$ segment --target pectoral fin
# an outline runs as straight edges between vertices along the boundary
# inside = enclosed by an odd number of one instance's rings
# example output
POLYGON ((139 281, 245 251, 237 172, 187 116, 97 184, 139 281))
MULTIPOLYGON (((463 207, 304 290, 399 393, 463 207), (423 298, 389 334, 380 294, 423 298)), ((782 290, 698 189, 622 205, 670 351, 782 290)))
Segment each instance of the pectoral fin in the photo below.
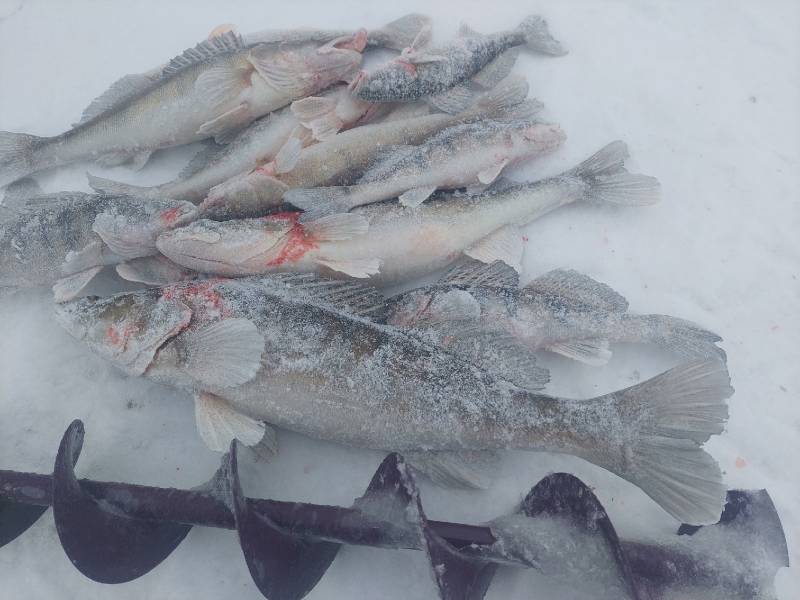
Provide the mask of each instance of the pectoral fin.
POLYGON ((426 186, 408 190, 399 196, 399 201, 401 205, 412 208, 419 207, 432 193, 436 191, 437 186, 426 186))
MULTIPOLYGON (((202 439, 211 450, 219 452, 226 452, 235 438, 247 446, 257 446, 264 438, 268 427, 263 423, 238 412, 225 400, 213 394, 205 392, 199 392, 195 397, 195 413, 197 429, 202 439)), ((272 437, 274 439, 274 431, 272 437)))
POLYGON ((54 301, 59 303, 66 302, 75 298, 103 268, 102 266, 97 266, 60 279, 53 285, 54 301))
POLYGON ((478 173, 478 179, 481 184, 488 185, 492 183, 500 174, 505 167, 510 162, 507 158, 498 161, 486 168, 482 170, 478 173))
POLYGON ((244 102, 236 107, 205 123, 199 128, 197 133, 204 136, 213 137, 219 143, 226 143, 250 122, 250 112, 248 107, 244 102))
POLYGON ((449 114, 457 114, 463 112, 467 107, 471 105, 474 99, 474 94, 465 86, 461 85, 457 85, 442 93, 428 97, 427 102, 439 110, 449 114))
POLYGON ((294 169, 298 161, 303 148, 303 144, 301 140, 296 137, 290 137, 284 144, 274 158, 275 168, 276 174, 287 173, 294 169))

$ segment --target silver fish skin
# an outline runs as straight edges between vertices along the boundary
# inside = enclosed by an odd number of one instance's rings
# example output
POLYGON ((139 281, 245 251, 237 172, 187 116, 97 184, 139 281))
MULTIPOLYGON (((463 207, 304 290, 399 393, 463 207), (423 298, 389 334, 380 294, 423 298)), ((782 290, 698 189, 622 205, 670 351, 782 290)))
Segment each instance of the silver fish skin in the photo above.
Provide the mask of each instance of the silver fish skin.
POLYGON ((605 365, 612 355, 608 342, 650 344, 664 348, 684 358, 713 358, 726 361, 725 351, 715 344, 723 339, 693 322, 667 315, 629 313, 626 299, 608 286, 573 270, 556 270, 548 272, 520 288, 516 271, 499 261, 489 264, 470 261, 453 269, 432 285, 402 293, 388 301, 387 322, 395 326, 434 332, 443 339, 454 339, 453 332, 465 329, 465 321, 473 324, 476 339, 490 331, 499 331, 517 341, 520 346, 534 352, 551 351, 592 366, 605 365))
POLYGON ((201 220, 158 236, 157 246, 163 254, 178 264, 197 271, 228 276, 243 276, 279 271, 318 272, 369 279, 380 284, 400 283, 445 267, 465 254, 488 263, 500 259, 518 268, 522 250, 522 234, 518 228, 557 208, 577 201, 629 205, 646 205, 658 201, 659 185, 655 178, 628 173, 622 166, 628 155, 624 142, 613 142, 573 169, 559 176, 532 183, 515 184, 476 195, 438 195, 413 210, 389 201, 361 207, 349 213, 328 216, 308 223, 298 223, 298 217, 283 214, 265 218, 215 223, 207 220, 201 220))
MULTIPOLYGON (((167 197, 199 203, 205 198, 211 188, 243 173, 248 173, 260 165, 273 161, 290 139, 296 139, 299 147, 308 145, 337 132, 360 122, 368 122, 371 115, 377 113, 371 104, 354 99, 343 86, 338 86, 319 98, 309 97, 259 119, 223 146, 214 145, 198 153, 177 179, 157 186, 142 187, 88 175, 90 186, 98 192, 114 194, 130 194, 154 198, 167 197), (302 121, 297 117, 298 107, 309 107, 309 103, 316 103, 317 111, 308 121, 302 121)), ((235 213, 240 217, 257 215, 245 215, 240 211, 235 213)), ((234 211, 228 211, 225 215, 229 219, 234 211)), ((208 213, 209 217, 216 218, 221 215, 208 213)), ((302 115, 308 115, 310 111, 306 108, 302 115)))
POLYGON ((519 122, 503 123, 487 120, 459 125, 443 130, 417 146, 405 146, 390 152, 361 177, 357 184, 350 186, 302 188, 288 190, 284 195, 284 201, 304 211, 302 221, 313 220, 329 214, 348 211, 357 207, 397 197, 404 206, 417 207, 438 189, 488 185, 495 180, 506 166, 553 151, 561 145, 566 137, 557 124, 519 122))
POLYGON ((146 74, 125 76, 90 105, 79 124, 63 134, 49 138, 0 131, 0 186, 37 171, 87 159, 101 159, 107 164, 122 164, 130 159, 141 166, 155 149, 190 143, 211 137, 223 142, 256 119, 297 99, 312 94, 347 78, 360 64, 366 33, 362 30, 350 37, 322 47, 314 43, 287 46, 266 44, 249 46, 235 33, 229 32, 204 42, 174 59, 158 75, 146 74))
POLYGON ((197 217, 197 208, 189 202, 167 199, 151 199, 127 196, 102 196, 77 192, 63 192, 29 199, 25 205, 4 218, 0 225, 0 287, 23 288, 54 284, 60 281, 72 283, 60 293, 57 288, 57 299, 64 300, 79 292, 103 266, 115 265, 130 259, 156 253, 155 240, 158 234, 172 227, 184 225, 197 217))
POLYGON ((717 463, 699 447, 712 435, 721 433, 728 414, 724 399, 732 393, 725 365, 716 360, 688 363, 636 386, 585 401, 540 395, 514 386, 444 350, 397 329, 355 315, 327 301, 308 298, 321 287, 316 279, 308 283, 310 292, 283 279, 265 278, 181 284, 100 299, 87 297, 57 309, 58 320, 74 336, 128 372, 205 394, 222 407, 250 418, 315 437, 353 446, 383 450, 455 452, 469 450, 527 449, 571 453, 615 473, 640 487, 676 518, 689 523, 710 523, 718 518, 726 495, 717 463))
POLYGON ((362 71, 352 85, 354 94, 360 99, 375 102, 414 101, 442 94, 454 87, 467 82, 488 67, 498 69, 510 69, 513 64, 513 57, 502 65, 495 62, 501 59, 503 54, 516 47, 525 46, 532 50, 555 56, 566 54, 565 50, 549 33, 546 22, 539 16, 529 16, 514 30, 487 35, 465 32, 456 40, 445 46, 437 48, 410 48, 399 57, 370 73, 362 71))
POLYGON ((355 182, 376 160, 377 155, 396 146, 416 145, 443 129, 478 119, 528 118, 542 106, 534 101, 525 101, 528 91, 528 84, 523 78, 511 77, 499 84, 496 88, 477 97, 470 106, 454 114, 440 113, 368 124, 337 134, 331 138, 303 149, 290 170, 282 172, 273 161, 251 172, 231 179, 211 189, 202 206, 205 215, 216 211, 224 211, 226 203, 248 204, 254 207, 251 211, 266 215, 269 210, 280 205, 287 189, 339 185, 355 182))

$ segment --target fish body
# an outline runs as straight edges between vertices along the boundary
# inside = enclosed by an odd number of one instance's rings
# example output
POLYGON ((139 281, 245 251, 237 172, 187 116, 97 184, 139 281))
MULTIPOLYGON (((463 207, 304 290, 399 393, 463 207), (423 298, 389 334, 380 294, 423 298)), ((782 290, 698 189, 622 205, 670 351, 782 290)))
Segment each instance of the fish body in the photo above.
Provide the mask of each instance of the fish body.
POLYGON ((340 133, 326 140, 303 149, 290 170, 281 173, 276 164, 271 163, 212 188, 202 206, 204 212, 224 210, 225 205, 230 202, 251 204, 263 214, 280 205, 287 189, 342 185, 355 182, 375 161, 382 151, 390 151, 397 147, 417 145, 429 137, 449 127, 481 118, 499 118, 510 113, 528 116, 540 106, 535 104, 523 102, 528 92, 527 82, 518 78, 510 78, 495 89, 482 95, 469 107, 455 114, 440 113, 368 124, 340 133))
POLYGON ((319 98, 306 98, 259 119, 223 146, 216 146, 200 151, 176 180, 152 187, 142 187, 109 180, 89 175, 89 183, 97 192, 117 194, 123 193, 151 197, 167 197, 199 203, 205 198, 211 188, 243 173, 247 173, 261 165, 274 160, 292 138, 301 147, 311 144, 320 139, 327 139, 331 130, 335 132, 367 120, 376 112, 371 104, 353 98, 341 85, 319 98), (311 117, 308 108, 300 114, 308 118, 301 121, 297 114, 304 107, 308 107, 310 102, 316 102, 317 110, 311 117))
POLYGON ((520 289, 517 276, 514 270, 500 262, 488 264, 472 261, 455 268, 435 284, 403 293, 389 301, 387 322, 396 326, 434 331, 446 338, 455 329, 463 329, 465 320, 475 324, 478 335, 487 330, 497 330, 509 336, 529 351, 551 351, 590 365, 604 365, 610 358, 609 342, 648 344, 660 346, 686 358, 717 358, 725 361, 725 352, 715 344, 722 339, 715 334, 689 321, 666 315, 629 313, 626 299, 606 285, 573 270, 554 270, 539 277, 520 289))
POLYGON ((494 69, 498 74, 493 73, 487 78, 492 81, 507 74, 513 64, 513 57, 502 57, 511 49, 526 45, 534 50, 553 55, 560 55, 565 53, 562 47, 549 33, 546 22, 538 16, 530 16, 516 30, 484 35, 464 30, 457 39, 449 44, 438 48, 409 48, 399 57, 370 73, 362 72, 352 85, 355 95, 361 99, 373 102, 414 101, 439 95, 465 83, 486 69, 494 69))
MULTIPOLYGON (((520 388, 417 337, 342 309, 333 302, 315 299, 320 290, 331 295, 337 284, 318 280, 298 283, 274 277, 181 284, 100 299, 88 297, 61 307, 57 318, 72 334, 128 372, 211 395, 219 407, 253 419, 316 437, 354 446, 384 450, 450 452, 512 448, 564 452, 580 456, 639 485, 680 519, 696 522, 717 519, 725 495, 717 465, 698 445, 721 430, 727 414, 723 400, 731 392, 724 367, 716 360, 687 365, 638 386, 589 400, 572 400, 541 395, 520 388), (694 460, 689 466, 653 462, 656 453, 689 452, 694 460), (678 501, 658 486, 664 482, 684 495, 678 501), (688 407, 680 394, 690 389, 696 392, 688 407)), ((352 293, 349 283, 341 282, 347 295, 352 293)))
POLYGON ((305 211, 303 221, 396 197, 404 206, 417 207, 437 189, 476 186, 485 187, 493 182, 506 166, 515 164, 524 159, 553 151, 566 137, 557 125, 521 122, 501 123, 489 120, 462 124, 443 130, 417 146, 403 146, 390 152, 373 166, 355 185, 349 186, 297 189, 287 190, 283 200, 305 211))
POLYGON ((155 253, 155 239, 159 233, 169 228, 184 225, 197 217, 197 208, 189 202, 166 199, 150 199, 127 196, 102 196, 77 192, 63 192, 31 198, 22 208, 16 210, 0 223, 0 287, 21 288, 69 282, 68 289, 56 290, 57 299, 62 300, 70 298, 89 282, 94 275, 104 266, 119 264, 127 260, 155 253))
POLYGON ((366 34, 363 30, 336 45, 323 47, 313 43, 288 46, 262 44, 248 47, 239 35, 231 32, 204 42, 173 60, 159 73, 127 76, 115 84, 85 111, 82 121, 69 131, 52 138, 40 138, 24 134, 0 133, 0 186, 39 170, 87 159, 101 159, 107 164, 120 164, 132 160, 143 165, 153 150, 185 144, 211 137, 224 141, 256 119, 290 103, 294 99, 314 93, 348 77, 359 65, 366 34))
MULTIPOLYGON (((298 218, 281 215, 266 218, 215 223, 204 219, 160 235, 156 245, 163 254, 178 264, 197 271, 230 276, 242 276, 276 271, 333 272, 354 277, 365 277, 382 284, 398 283, 443 268, 465 254, 487 263, 499 259, 518 266, 522 250, 522 234, 517 228, 561 206, 581 200, 628 204, 649 204, 657 201, 658 183, 654 178, 626 173, 622 165, 628 151, 622 142, 614 142, 574 169, 560 176, 533 183, 517 184, 476 195, 436 196, 413 210, 394 203, 379 203, 358 208, 338 219, 350 219, 352 224, 363 222, 363 227, 349 230, 352 236, 332 235, 317 223, 298 223, 298 218)), ((318 220, 326 226, 329 216, 318 220)))

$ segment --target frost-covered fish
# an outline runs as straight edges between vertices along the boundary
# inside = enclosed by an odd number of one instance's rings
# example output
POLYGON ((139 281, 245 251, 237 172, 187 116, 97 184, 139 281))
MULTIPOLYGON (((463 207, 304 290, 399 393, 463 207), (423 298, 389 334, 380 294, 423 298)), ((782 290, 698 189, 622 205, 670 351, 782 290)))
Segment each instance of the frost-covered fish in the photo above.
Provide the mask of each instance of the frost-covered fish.
POLYGON ((356 207, 398 197, 400 204, 409 207, 417 207, 439 188, 484 187, 492 183, 506 167, 522 160, 549 152, 559 147, 565 138, 563 131, 555 124, 520 122, 502 123, 484 120, 459 125, 443 130, 417 146, 401 146, 392 149, 369 169, 355 185, 343 186, 290 189, 284 195, 284 201, 304 211, 303 221, 339 212, 346 212, 356 207))
POLYGON ((519 227, 561 206, 579 201, 634 205, 650 204, 657 201, 659 187, 656 178, 628 173, 622 166, 628 155, 624 142, 614 142, 571 170, 559 176, 537 182, 502 186, 479 195, 451 195, 434 197, 415 209, 408 209, 394 202, 374 204, 307 223, 298 223, 297 213, 281 214, 261 219, 215 222, 204 219, 160 235, 156 245, 164 255, 180 265, 201 272, 231 276, 244 276, 276 271, 316 272, 329 270, 353 277, 369 277, 375 282, 396 283, 438 270, 464 255, 489 263, 499 259, 519 269, 523 241, 519 227))
POLYGON ((537 16, 529 16, 514 30, 487 35, 482 35, 463 27, 457 40, 438 48, 426 48, 428 30, 424 31, 413 44, 398 57, 371 73, 362 71, 351 85, 356 96, 360 99, 375 102, 400 101, 411 101, 427 98, 435 105, 452 103, 465 94, 465 84, 473 81, 486 87, 491 87, 507 75, 515 62, 518 48, 523 46, 534 51, 555 56, 566 54, 565 50, 550 34, 545 20, 537 16))
POLYGON ((214 145, 198 153, 176 180, 152 187, 142 187, 89 175, 89 184, 96 190, 104 193, 129 194, 150 197, 168 197, 200 203, 211 188, 242 173, 250 172, 260 165, 276 159, 284 147, 288 151, 296 144, 301 147, 330 137, 331 133, 367 121, 376 113, 375 105, 354 99, 343 86, 339 86, 324 96, 305 98, 259 119, 224 146, 214 145))
POLYGON ((326 141, 307 147, 281 164, 274 161, 255 170, 214 187, 202 205, 203 212, 210 217, 225 216, 231 209, 238 214, 249 211, 253 214, 266 214, 270 209, 280 205, 285 191, 290 188, 341 185, 354 182, 374 162, 381 151, 390 151, 394 146, 419 144, 432 135, 448 127, 482 118, 527 118, 542 105, 526 100, 528 85, 524 79, 513 77, 502 82, 494 89, 475 98, 469 107, 454 114, 445 113, 397 119, 365 125, 336 135, 326 141))
POLYGON ((212 137, 219 141, 226 141, 256 119, 288 104, 293 100, 310 95, 351 76, 360 64, 367 33, 361 30, 323 45, 306 41, 295 44, 246 44, 242 37, 231 31, 203 42, 176 57, 160 72, 126 76, 114 84, 87 108, 78 124, 64 134, 47 138, 18 133, 0 132, 0 186, 40 170, 87 159, 100 159, 106 164, 121 164, 130 161, 142 166, 155 149, 185 144, 212 137))
POLYGON ((158 234, 171 228, 184 225, 197 217, 198 208, 189 202, 167 199, 153 199, 131 196, 102 196, 77 192, 62 192, 32 197, 16 209, 6 211, 0 223, 0 287, 23 288, 54 284, 56 301, 74 298, 104 266, 120 264, 128 260, 156 253, 155 240, 158 234))
MULTIPOLYGON (((85 298, 57 308, 58 319, 71 334, 123 370, 195 392, 197 428, 210 447, 223 451, 234 437, 248 444, 258 444, 272 425, 352 446, 423 455, 421 461, 446 468, 460 457, 507 449, 543 450, 573 454, 614 473, 641 488, 675 518, 695 525, 716 522, 726 497, 719 466, 700 446, 713 435, 721 433, 728 414, 724 399, 732 393, 725 365, 716 359, 688 363, 635 386, 584 401, 542 395, 515 386, 476 365, 401 330, 363 318, 378 309, 371 294, 365 298, 352 283, 292 277, 271 277, 174 285, 103 298, 85 298)), ((464 459, 458 464, 468 469, 473 464, 464 459)))
POLYGON ((719 336, 689 321, 666 315, 629 313, 626 299, 608 286, 573 270, 555 270, 542 275, 520 289, 518 272, 501 262, 487 264, 470 261, 456 267, 432 285, 402 293, 388 301, 387 322, 396 326, 434 331, 439 335, 461 342, 464 335, 454 336, 467 328, 466 344, 477 342, 492 332, 499 332, 530 351, 550 351, 590 365, 604 365, 611 357, 609 342, 643 343, 660 346, 687 358, 714 358, 725 360, 725 352, 715 344, 722 340, 719 336))

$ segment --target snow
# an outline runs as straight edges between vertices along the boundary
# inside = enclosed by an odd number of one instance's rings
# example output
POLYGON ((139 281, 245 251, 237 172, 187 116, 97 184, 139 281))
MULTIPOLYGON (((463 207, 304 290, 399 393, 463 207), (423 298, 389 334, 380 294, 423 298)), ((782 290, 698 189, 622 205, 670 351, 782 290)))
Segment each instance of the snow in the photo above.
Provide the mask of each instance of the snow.
MULTIPOLYGON (((532 92, 547 105, 543 118, 560 123, 570 138, 560 151, 510 174, 519 180, 553 174, 569 168, 613 139, 625 139, 631 150, 630 170, 656 175, 663 184, 663 203, 652 207, 566 207, 529 226, 523 281, 555 267, 571 267, 607 283, 629 299, 633 311, 671 314, 695 321, 723 335, 734 387, 727 432, 706 445, 721 464, 730 488, 768 488, 781 516, 794 565, 800 561, 800 433, 797 300, 800 295, 797 192, 800 187, 800 4, 791 0, 737 3, 714 0, 663 3, 656 0, 486 3, 473 1, 435 3, 410 0, 397 7, 349 0, 270 4, 257 0, 228 3, 189 0, 104 3, 82 0, 59 4, 45 0, 0 0, 0 129, 50 136, 65 129, 106 86, 123 74, 145 71, 197 42, 219 23, 237 23, 242 31, 301 26, 336 27, 375 26, 411 10, 430 13, 438 40, 451 36, 462 19, 483 32, 512 27, 529 13, 540 12, 571 53, 559 59, 522 54, 515 71, 529 76, 532 92)), ((118 372, 54 324, 49 296, 42 291, 4 300, 0 306, 0 468, 49 472, 62 431, 74 417, 85 420, 88 434, 78 469, 80 476, 181 487, 195 486, 211 476, 220 457, 205 448, 196 432, 189 396, 118 372)), ((74 569, 60 548, 49 512, 30 531, 0 551, 0 579, 7 597, 91 599, 261 597, 252 583, 232 532, 197 528, 165 563, 135 582, 110 588, 88 581, 74 569)), ((549 471, 570 471, 594 487, 623 537, 672 535, 678 524, 633 486, 580 460, 564 456, 514 453, 503 462, 495 485, 486 492, 447 491, 421 481, 423 507, 430 518, 482 522, 511 511, 527 490, 549 471)), ((242 476, 248 495, 346 505, 362 492, 383 456, 280 432, 280 456, 270 464, 245 463, 242 476)), ((436 593, 422 552, 345 548, 308 598, 431 598, 436 593)), ((553 371, 550 393, 584 398, 629 385, 673 365, 675 359, 651 349, 617 347, 611 363, 601 370, 550 357, 541 361, 553 371)), ((573 598, 598 597, 599 591, 583 585, 559 585, 531 572, 501 570, 486 598, 529 598, 535 589, 545 597, 573 598)), ((123 169, 90 168, 97 174, 150 185, 171 179, 192 154, 187 148, 164 152, 135 177, 123 169)), ((46 190, 86 189, 83 164, 39 177, 46 190)), ((800 585, 800 570, 780 570, 775 582, 780 600, 795 598, 800 585)))

